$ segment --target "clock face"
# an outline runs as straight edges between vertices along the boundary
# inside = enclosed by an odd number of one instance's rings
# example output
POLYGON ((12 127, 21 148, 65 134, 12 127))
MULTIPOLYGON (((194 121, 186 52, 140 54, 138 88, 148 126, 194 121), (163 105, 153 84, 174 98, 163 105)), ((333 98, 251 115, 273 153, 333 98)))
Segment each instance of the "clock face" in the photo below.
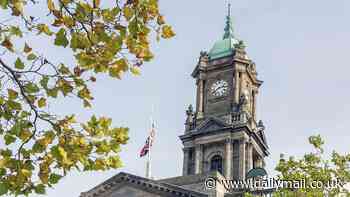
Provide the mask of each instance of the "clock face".
POLYGON ((214 82, 211 87, 211 94, 215 96, 222 96, 226 94, 228 90, 228 83, 226 81, 222 80, 217 80, 219 81, 214 82))

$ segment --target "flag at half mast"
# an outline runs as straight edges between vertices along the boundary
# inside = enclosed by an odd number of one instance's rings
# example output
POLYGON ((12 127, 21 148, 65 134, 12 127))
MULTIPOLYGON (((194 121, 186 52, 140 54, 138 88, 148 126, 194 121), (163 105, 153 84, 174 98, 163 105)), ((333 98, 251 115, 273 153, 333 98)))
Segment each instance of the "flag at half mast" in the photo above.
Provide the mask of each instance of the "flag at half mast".
POLYGON ((140 157, 146 156, 149 152, 151 147, 152 147, 154 141, 155 133, 155 125, 154 121, 152 121, 151 128, 149 134, 149 135, 146 140, 145 144, 141 150, 139 156, 140 154, 140 157))

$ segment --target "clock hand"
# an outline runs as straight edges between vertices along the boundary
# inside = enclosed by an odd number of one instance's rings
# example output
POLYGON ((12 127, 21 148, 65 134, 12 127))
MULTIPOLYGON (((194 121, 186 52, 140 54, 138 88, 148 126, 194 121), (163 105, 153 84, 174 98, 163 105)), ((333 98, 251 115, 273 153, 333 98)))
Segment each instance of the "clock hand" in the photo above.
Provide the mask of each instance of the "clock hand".
POLYGON ((213 93, 217 92, 221 87, 220 85, 218 88, 217 86, 217 88, 213 90, 213 93))
POLYGON ((222 87, 218 87, 214 89, 213 92, 219 91, 218 90, 222 87))

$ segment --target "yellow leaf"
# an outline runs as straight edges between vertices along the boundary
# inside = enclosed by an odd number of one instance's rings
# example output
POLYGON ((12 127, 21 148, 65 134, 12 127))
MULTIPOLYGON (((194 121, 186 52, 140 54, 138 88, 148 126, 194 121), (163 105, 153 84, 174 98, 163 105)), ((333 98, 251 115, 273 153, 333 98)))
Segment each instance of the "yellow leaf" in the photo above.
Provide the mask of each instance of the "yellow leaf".
POLYGON ((25 53, 28 53, 32 51, 32 48, 30 47, 29 46, 26 42, 23 50, 25 53))
POLYGON ((13 13, 15 16, 19 16, 22 12, 23 14, 23 2, 21 1, 15 1, 13 9, 13 13))
POLYGON ((121 74, 122 76, 123 71, 119 69, 120 68, 116 65, 111 65, 113 66, 109 67, 109 74, 111 77, 115 77, 116 78, 121 79, 121 74))
POLYGON ((30 136, 31 138, 32 133, 28 130, 27 129, 23 129, 23 131, 22 129, 19 135, 19 138, 23 141, 27 140, 30 136))
POLYGON ((127 70, 129 66, 127 60, 123 59, 119 59, 121 60, 116 61, 116 65, 117 64, 119 69, 123 71, 127 71, 127 70))
POLYGON ((31 171, 30 171, 26 169, 21 169, 21 173, 26 177, 31 177, 31 171))
POLYGON ((6 164, 6 160, 4 159, 0 159, 0 168, 3 168, 5 165, 6 164))
POLYGON ((94 6, 97 7, 101 6, 100 5, 100 0, 94 0, 93 3, 94 1, 94 6))
POLYGON ((47 0, 47 5, 49 10, 51 11, 55 10, 55 8, 53 0, 47 0))
POLYGON ((49 164, 46 162, 44 162, 40 164, 40 170, 38 174, 39 177, 42 183, 47 184, 48 182, 50 169, 49 168, 49 164))
POLYGON ((7 38, 5 38, 5 40, 0 44, 3 46, 8 49, 8 50, 13 51, 13 45, 11 41, 7 38))
POLYGON ((137 76, 141 74, 140 69, 139 67, 135 66, 131 67, 130 66, 130 70, 132 74, 137 75, 137 76))
POLYGON ((45 107, 46 105, 46 99, 44 98, 40 98, 38 101, 38 107, 41 108, 45 107))
POLYGON ((157 21, 158 25, 162 25, 165 24, 165 21, 163 16, 159 15, 157 18, 157 21))
POLYGON ((171 26, 167 25, 164 25, 162 28, 162 37, 166 39, 175 36, 175 34, 172 29, 171 26))
POLYGON ((67 160, 67 154, 65 150, 61 147, 58 147, 58 151, 63 160, 63 161, 67 160))
POLYGON ((133 14, 133 10, 129 7, 125 7, 123 10, 124 15, 125 17, 128 21, 132 18, 133 14))
POLYGON ((8 95, 9 99, 13 100, 17 98, 18 97, 18 93, 14 90, 10 89, 8 89, 8 95))

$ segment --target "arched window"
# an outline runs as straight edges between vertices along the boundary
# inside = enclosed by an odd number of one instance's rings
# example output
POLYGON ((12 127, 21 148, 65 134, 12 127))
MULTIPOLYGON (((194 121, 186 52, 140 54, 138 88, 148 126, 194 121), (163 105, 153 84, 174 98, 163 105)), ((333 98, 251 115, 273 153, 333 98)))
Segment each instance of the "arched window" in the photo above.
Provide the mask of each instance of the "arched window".
POLYGON ((220 172, 222 174, 223 172, 222 157, 218 155, 214 155, 216 156, 213 156, 210 162, 210 171, 214 171, 216 170, 220 172))

